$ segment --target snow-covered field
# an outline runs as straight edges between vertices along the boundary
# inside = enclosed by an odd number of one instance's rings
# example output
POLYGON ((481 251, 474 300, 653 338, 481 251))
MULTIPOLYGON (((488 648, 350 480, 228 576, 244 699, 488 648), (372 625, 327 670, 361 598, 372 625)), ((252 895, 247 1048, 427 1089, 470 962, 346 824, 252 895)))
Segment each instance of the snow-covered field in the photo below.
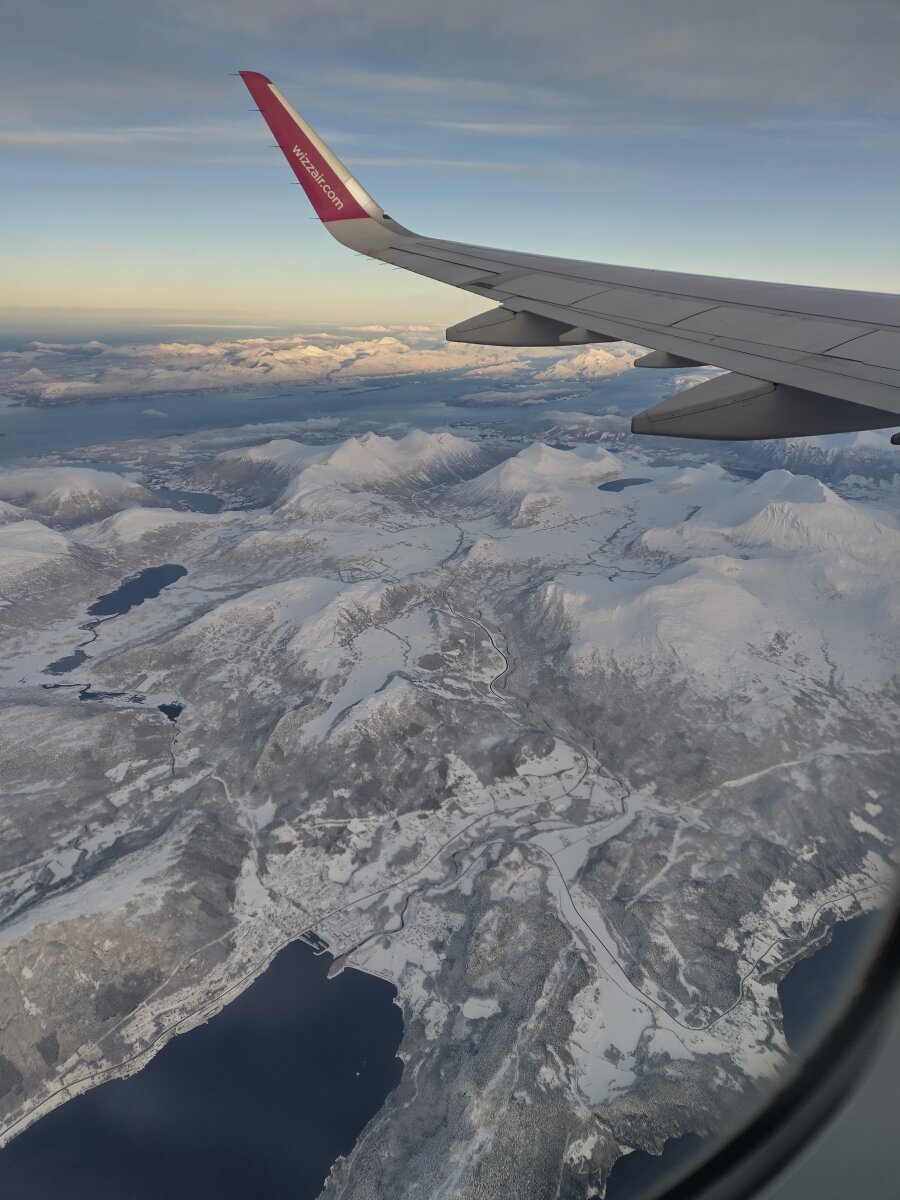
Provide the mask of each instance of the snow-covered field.
MULTIPOLYGON (((900 629, 900 529, 888 503, 864 503, 783 466, 749 481, 712 462, 661 460, 618 439, 616 420, 557 410, 540 417, 555 445, 411 431, 399 439, 370 433, 321 446, 280 436, 240 446, 212 436, 173 449, 149 439, 122 452, 122 471, 51 465, 0 472, 0 613, 4 623, 0 865, 3 1038, 0 1103, 7 1135, 100 1079, 137 1069, 167 1038, 213 1013, 235 981, 249 982, 282 944, 312 929, 341 959, 395 981, 404 1011, 403 1079, 355 1152, 335 1169, 329 1195, 473 1196, 477 1178, 509 1179, 511 1196, 554 1194, 562 1162, 567 1194, 594 1195, 619 1154, 692 1129, 712 1131, 754 1083, 773 1079, 789 1061, 778 1010, 777 981, 840 918, 883 899, 897 840, 897 640, 900 629), (121 615, 92 620, 88 606, 140 569, 179 563, 188 573, 121 615), (214 491, 227 502, 221 513, 171 510, 156 496, 152 483, 214 491)), ((227 354, 228 370, 248 369, 247 346, 227 354)), ((276 361, 298 365, 290 347, 276 361)))

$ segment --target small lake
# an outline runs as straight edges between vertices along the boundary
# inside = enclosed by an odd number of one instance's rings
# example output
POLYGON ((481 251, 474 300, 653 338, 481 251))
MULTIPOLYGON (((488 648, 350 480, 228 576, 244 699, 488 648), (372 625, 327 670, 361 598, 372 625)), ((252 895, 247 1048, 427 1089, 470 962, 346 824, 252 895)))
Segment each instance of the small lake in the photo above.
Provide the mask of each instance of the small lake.
POLYGON ((223 501, 212 493, 174 489, 163 487, 155 487, 151 489, 152 494, 168 504, 180 509, 202 513, 213 514, 220 512, 223 506, 223 501))
POLYGON ((89 658, 85 651, 79 648, 75 650, 72 654, 64 656, 57 660, 49 664, 44 668, 42 673, 56 676, 66 674, 74 670, 85 662, 89 658))
MULTIPOLYGON (((158 566, 146 568, 127 578, 112 592, 101 595, 87 610, 88 614, 101 619, 85 623, 79 628, 92 633, 82 646, 91 644, 96 639, 96 627, 109 618, 123 615, 146 600, 158 597, 165 588, 187 574, 187 569, 179 564, 163 564, 158 566)), ((70 673, 88 661, 90 656, 79 646, 73 652, 50 663, 43 669, 43 674, 58 676, 70 673)), ((82 698, 93 699, 100 698, 94 694, 82 698)))
POLYGON ((124 580, 114 591, 100 596, 87 610, 89 615, 105 617, 123 615, 146 600, 158 597, 163 589, 188 573, 186 568, 178 564, 164 564, 159 566, 145 568, 124 580))
POLYGON ((315 1200, 336 1158, 347 1154, 400 1080, 403 1063, 395 1056, 402 1034, 402 1017, 392 984, 353 969, 327 980, 332 957, 298 941, 284 948, 255 982, 208 1023, 171 1040, 142 1071, 128 1079, 108 1082, 52 1111, 0 1151, 0 1195, 6 1200, 315 1200))
POLYGON ((627 488, 633 486, 643 485, 652 482, 647 478, 642 478, 632 477, 630 478, 621 478, 609 481, 598 485, 598 490, 609 492, 621 492, 627 488))

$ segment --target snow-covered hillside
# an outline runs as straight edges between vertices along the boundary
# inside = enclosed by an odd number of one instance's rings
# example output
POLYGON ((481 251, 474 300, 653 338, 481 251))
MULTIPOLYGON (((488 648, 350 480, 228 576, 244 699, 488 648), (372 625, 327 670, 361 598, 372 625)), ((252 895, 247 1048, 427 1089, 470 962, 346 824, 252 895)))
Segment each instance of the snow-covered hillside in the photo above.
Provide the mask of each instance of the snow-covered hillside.
POLYGON ((769 472, 754 482, 734 481, 717 467, 656 473, 657 487, 650 481, 630 493, 637 508, 629 513, 632 535, 624 559, 608 571, 565 573, 546 584, 534 599, 547 620, 565 623, 570 639, 569 657, 573 670, 589 672, 604 665, 627 669, 644 678, 679 678, 726 698, 738 693, 758 701, 757 719, 771 725, 795 700, 790 674, 799 672, 811 686, 826 692, 836 679, 848 687, 888 687, 897 667, 890 646, 900 633, 900 531, 873 518, 862 505, 846 502, 818 480, 781 471, 769 472))
POLYGON ((256 446, 225 451, 195 473, 205 483, 227 487, 256 499, 278 500, 278 506, 298 512, 308 508, 311 495, 333 508, 356 504, 347 494, 364 492, 378 493, 407 492, 469 477, 498 459, 497 447, 482 446, 448 433, 431 433, 415 430, 397 439, 370 432, 361 437, 352 437, 324 449, 284 438, 256 446))
POLYGON ((38 521, 25 519, 11 520, 0 529, 0 578, 8 582, 67 556, 72 548, 71 542, 63 534, 55 532, 38 521))
POLYGON ((844 434, 752 443, 741 448, 740 459, 748 466, 783 467, 797 473, 810 473, 827 482, 851 481, 854 477, 872 482, 890 491, 900 490, 900 452, 890 443, 891 429, 844 434))
POLYGON ((148 507, 160 503, 139 481, 114 473, 86 467, 28 467, 28 468, 0 470, 0 499, 12 502, 51 524, 66 527, 101 518, 126 507, 148 507))
MULTIPOLYGON (((404 1016, 402 1079, 364 1138, 335 1169, 325 1193, 415 1200, 422 1162, 465 1195, 496 1179, 498 1200, 516 1196, 521 1177, 541 1178, 552 1145, 551 1189, 571 1197, 601 1194, 614 1160, 631 1147, 659 1151, 668 1137, 714 1129, 787 1061, 776 983, 840 919, 876 905, 885 891, 898 838, 897 647, 900 642, 900 530, 884 506, 845 498, 819 480, 779 468, 751 481, 708 461, 601 446, 607 417, 583 419, 585 443, 564 450, 515 431, 504 440, 420 432, 304 444, 296 427, 235 431, 131 443, 120 451, 129 475, 67 468, 7 473, 0 527, 4 802, 0 809, 0 892, 7 917, 0 949, 0 987, 10 999, 3 1037, 4 1077, 22 1080, 0 1097, 2 1127, 28 1122, 102 1077, 127 1072, 247 985, 281 945, 313 930, 341 960, 394 981, 404 1016), (148 507, 136 471, 161 491, 202 484, 226 502, 218 513, 148 507), (58 1031, 55 1056, 37 1049, 48 1028, 58 1031)), ((264 370, 272 348, 242 345, 229 358, 264 370)), ((544 432, 575 438, 579 416, 557 412, 544 432)), ((96 462, 113 462, 114 449, 95 447, 96 462)))
POLYGON ((622 467, 618 460, 601 446, 582 446, 569 450, 557 449, 537 440, 495 467, 482 473, 467 484, 454 488, 447 498, 450 505, 459 505, 519 526, 541 525, 560 521, 600 505, 595 492, 598 484, 621 475, 622 467))

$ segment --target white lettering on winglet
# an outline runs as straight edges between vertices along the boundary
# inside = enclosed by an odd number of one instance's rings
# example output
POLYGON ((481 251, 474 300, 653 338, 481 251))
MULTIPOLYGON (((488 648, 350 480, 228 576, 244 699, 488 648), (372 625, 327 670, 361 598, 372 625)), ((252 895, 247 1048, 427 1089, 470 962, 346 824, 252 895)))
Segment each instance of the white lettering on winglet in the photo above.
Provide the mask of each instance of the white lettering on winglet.
POLYGON ((295 145, 293 149, 293 153, 327 197, 339 210, 344 207, 343 202, 337 194, 330 186, 323 175, 299 146, 295 145))

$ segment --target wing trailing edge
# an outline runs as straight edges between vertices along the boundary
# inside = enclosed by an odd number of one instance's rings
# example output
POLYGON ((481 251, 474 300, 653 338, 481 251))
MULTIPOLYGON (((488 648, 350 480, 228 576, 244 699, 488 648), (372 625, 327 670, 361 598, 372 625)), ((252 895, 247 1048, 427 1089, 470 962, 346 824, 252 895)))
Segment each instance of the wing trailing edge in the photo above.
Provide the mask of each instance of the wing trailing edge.
POLYGON ((671 395, 657 405, 635 416, 631 422, 632 433, 709 440, 746 440, 773 439, 881 428, 885 426, 888 413, 820 394, 727 372, 671 395))
POLYGON ((555 346, 580 345, 619 340, 568 323, 537 315, 524 310, 513 310, 502 306, 458 323, 446 330, 447 341, 482 345, 505 346, 555 346))

